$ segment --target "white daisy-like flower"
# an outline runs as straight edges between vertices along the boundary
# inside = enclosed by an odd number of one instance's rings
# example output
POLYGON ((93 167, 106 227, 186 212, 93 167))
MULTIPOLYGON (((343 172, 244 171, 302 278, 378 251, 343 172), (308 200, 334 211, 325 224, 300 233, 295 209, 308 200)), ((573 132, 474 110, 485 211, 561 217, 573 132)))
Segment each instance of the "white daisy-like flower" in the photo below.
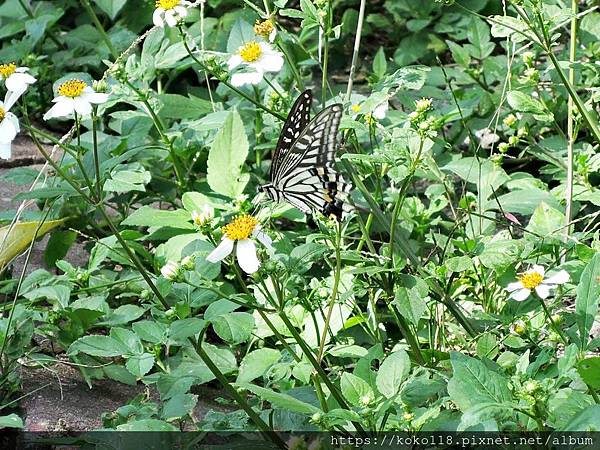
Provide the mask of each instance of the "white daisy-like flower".
POLYGON ((108 94, 95 92, 88 84, 81 80, 76 79, 72 79, 61 84, 58 88, 58 96, 53 99, 54 105, 44 116, 44 120, 48 120, 53 118, 70 117, 75 113, 81 116, 86 116, 92 113, 92 104, 100 104, 105 103, 108 99, 108 94))
POLYGON ((237 87, 249 84, 255 85, 261 82, 265 72, 278 72, 282 68, 284 61, 282 53, 275 51, 269 43, 265 42, 261 42, 251 41, 240 47, 236 53, 229 58, 228 63, 228 67, 230 71, 242 65, 245 70, 234 73, 231 79, 231 84, 237 87))
POLYGON ((533 265, 530 269, 518 276, 518 281, 509 284, 506 289, 510 293, 510 298, 519 301, 525 301, 530 295, 534 289, 536 293, 541 299, 546 299, 550 294, 550 290, 568 282, 570 277, 567 271, 561 270, 545 279, 545 268, 539 265, 533 265))
POLYGON ((196 226, 203 226, 209 223, 214 217, 214 208, 207 204, 204 204, 199 211, 194 210, 191 214, 192 220, 196 226))
POLYGON ((239 265, 246 273, 251 274, 257 271, 260 265, 256 252, 256 247, 254 242, 251 237, 255 238, 265 246, 269 252, 273 252, 272 241, 270 237, 261 230, 257 219, 249 215, 242 215, 237 217, 227 225, 223 227, 224 236, 220 244, 206 258, 209 262, 216 263, 222 260, 231 254, 235 245, 237 260, 239 265))
POLYGON ((156 8, 153 14, 153 24, 160 27, 164 27, 165 23, 170 27, 174 27, 188 15, 188 11, 186 7, 190 5, 189 1, 179 0, 157 0, 155 4, 156 8))
POLYGON ((36 78, 26 72, 30 69, 26 67, 17 67, 15 63, 10 63, 6 64, 0 64, 0 80, 4 80, 6 89, 18 97, 24 93, 27 90, 28 86, 36 82, 36 78))
POLYGON ((475 132, 475 136, 479 139, 481 148, 485 149, 489 149, 496 143, 500 140, 500 136, 498 135, 488 128, 483 128, 475 132))
POLYGON ((19 122, 17 118, 13 113, 9 112, 10 109, 16 100, 16 97, 12 97, 10 92, 7 94, 4 102, 0 101, 0 159, 11 159, 11 146, 12 142, 20 130, 19 122))
POLYGON ((389 110, 389 103, 390 102, 386 101, 374 108, 372 112, 372 116, 377 119, 381 120, 385 118, 388 110, 389 110))
POLYGON ((257 20, 254 27, 254 31, 256 35, 261 37, 270 42, 274 42, 276 35, 276 29, 271 19, 269 19, 262 21, 257 20))
POLYGON ((162 276, 166 279, 171 281, 175 279, 179 276, 180 268, 179 264, 177 262, 173 261, 168 261, 165 266, 163 266, 160 270, 162 276))

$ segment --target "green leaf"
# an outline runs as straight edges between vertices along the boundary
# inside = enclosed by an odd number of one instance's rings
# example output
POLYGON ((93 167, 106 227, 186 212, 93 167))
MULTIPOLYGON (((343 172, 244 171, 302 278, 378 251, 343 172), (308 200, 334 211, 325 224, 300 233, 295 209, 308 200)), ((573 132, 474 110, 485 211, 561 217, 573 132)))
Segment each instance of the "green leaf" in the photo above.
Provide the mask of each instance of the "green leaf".
POLYGON ((166 337, 167 333, 167 326, 159 322, 152 321, 148 320, 143 320, 132 324, 132 330, 143 340, 155 344, 163 343, 166 337))
POLYGON ((468 67, 470 63, 471 59, 469 53, 466 49, 452 41, 446 41, 446 45, 447 44, 452 54, 454 61, 461 66, 468 67))
POLYGON ((196 119, 205 115, 212 111, 211 103, 209 101, 190 95, 186 96, 175 94, 160 94, 158 97, 162 104, 160 111, 160 115, 168 119, 180 120, 187 119, 196 119))
POLYGON ((4 416, 0 416, 0 429, 5 428, 23 428, 24 426, 22 419, 16 414, 12 413, 12 414, 4 416))
POLYGON ((212 320, 212 325, 214 330, 217 335, 230 344, 238 344, 247 341, 250 337, 255 324, 253 316, 251 314, 243 312, 235 312, 219 316, 212 320))
POLYGON ((139 378, 140 378, 147 374, 151 370, 154 365, 154 356, 148 353, 144 353, 140 355, 136 355, 132 356, 127 360, 126 365, 127 370, 134 375, 139 378))
POLYGON ((46 299, 55 305, 55 309, 63 309, 68 306, 71 292, 71 288, 64 285, 55 285, 53 286, 43 286, 24 293, 23 296, 29 300, 34 301, 41 299, 46 299))
POLYGON ((48 268, 56 268, 56 261, 64 258, 77 238, 77 233, 73 231, 56 230, 50 236, 44 254, 44 261, 48 268))
POLYGON ((577 364, 577 370, 582 379, 584 380, 587 385, 596 390, 600 390, 600 357, 596 356, 584 359, 577 364))
POLYGON ((507 102, 515 111, 534 114, 533 115, 535 119, 543 121, 553 121, 553 114, 546 109, 540 101, 525 93, 520 91, 510 91, 507 95, 507 102))
POLYGON ((249 382, 261 376, 274 364, 280 359, 281 355, 278 350, 267 348, 263 348, 254 351, 246 355, 241 362, 239 369, 239 372, 236 383, 249 382))
POLYGON ((205 325, 205 321, 201 319, 197 318, 188 318, 186 319, 178 320, 172 323, 169 332, 169 338, 172 342, 182 344, 186 341, 188 337, 194 336, 201 332, 205 325))
POLYGON ((125 423, 117 426, 116 429, 120 431, 179 431, 177 428, 167 422, 156 419, 144 419, 140 420, 136 420, 125 423))
POLYGON ((490 403, 480 403, 473 406, 465 411, 458 426, 457 431, 464 431, 464 430, 482 423, 488 420, 497 418, 500 415, 505 415, 513 411, 512 405, 508 404, 503 404, 488 402, 490 403))
POLYGON ((581 348, 584 349, 588 346, 589 335, 597 313, 600 299, 600 253, 596 253, 592 259, 588 264, 581 275, 580 282, 577 288, 577 296, 575 304, 575 314, 579 335, 581 348))
POLYGON ((407 353, 403 350, 398 350, 387 357, 383 362, 377 373, 376 381, 377 389, 387 398, 391 398, 397 395, 403 382, 406 380, 410 370, 410 360, 407 353))
POLYGON ((561 431, 575 432, 579 431, 583 432, 590 431, 600 431, 600 405, 595 404, 586 408, 579 413, 560 430, 561 431))
POLYGON ((399 286, 396 290, 395 297, 393 301, 398 308, 400 314, 416 326, 427 310, 427 306, 426 302, 428 291, 427 286, 422 279, 406 275, 408 276, 403 276, 403 286, 399 286))
POLYGON ((387 70, 387 63, 384 48, 381 46, 375 55, 373 62, 373 72, 379 79, 383 77, 387 70))
POLYGON ((137 170, 118 170, 112 173, 111 178, 106 180, 103 186, 103 190, 106 192, 126 193, 132 191, 136 191, 145 192, 145 185, 149 183, 152 177, 149 171, 141 168, 137 170))
POLYGON ((231 198, 235 198, 241 195, 249 179, 249 174, 242 174, 241 170, 248 154, 249 146, 241 117, 237 111, 233 111, 228 115, 222 128, 217 134, 210 149, 208 158, 207 181, 213 191, 231 198))
POLYGON ((508 380, 501 375, 489 369, 479 360, 454 352, 451 355, 451 362, 453 369, 453 375, 448 384, 448 393, 452 399, 463 412, 474 406, 481 403, 506 403, 511 401, 512 397, 508 385, 508 380))
POLYGON ((121 356, 129 351, 127 347, 117 340, 110 336, 96 335, 90 335, 79 338, 71 344, 68 351, 68 355, 75 355, 81 352, 92 356, 109 357, 121 356))
POLYGON ((468 270, 473 268, 473 263, 471 258, 467 256, 458 256, 456 257, 451 257, 446 260, 445 264, 449 272, 464 272, 468 270))
POLYGON ((94 0, 98 7, 108 15, 111 20, 114 20, 117 15, 123 7, 127 2, 127 0, 94 0))
POLYGON ((195 229, 194 225, 191 222, 191 218, 190 213, 183 209, 179 209, 172 211, 155 209, 149 206, 142 206, 127 217, 122 223, 123 225, 130 226, 161 227, 170 227, 184 229, 195 229))
POLYGON ((342 376, 341 381, 341 389, 344 397, 351 405, 359 405, 364 398, 367 397, 374 400, 374 394, 372 389, 368 383, 361 378, 349 372, 345 372, 342 376))
POLYGON ((477 344, 476 348, 477 354, 480 358, 485 358, 492 359, 499 353, 499 348, 497 340, 495 336, 491 333, 483 333, 477 340, 477 344))
POLYGON ((182 418, 192 413, 192 412, 196 405, 199 396, 187 393, 175 395, 164 404, 161 414, 161 417, 165 420, 170 421, 176 419, 182 418))
POLYGON ((564 224, 564 214, 557 210, 542 202, 535 210, 526 228, 527 230, 538 234, 543 237, 549 237, 558 232, 564 224))
POLYGON ((276 392, 266 388, 261 387, 248 383, 237 383, 238 386, 252 392, 264 400, 270 402, 273 407, 301 414, 311 415, 315 413, 322 413, 321 410, 310 404, 304 402, 286 394, 276 392))

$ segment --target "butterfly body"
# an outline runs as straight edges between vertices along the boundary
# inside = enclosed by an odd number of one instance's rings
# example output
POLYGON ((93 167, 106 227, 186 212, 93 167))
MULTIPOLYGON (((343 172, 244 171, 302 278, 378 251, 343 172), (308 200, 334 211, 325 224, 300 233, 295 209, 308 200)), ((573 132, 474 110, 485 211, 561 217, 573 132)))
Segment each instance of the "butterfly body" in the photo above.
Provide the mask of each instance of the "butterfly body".
POLYGON ((351 208, 340 198, 349 191, 350 187, 334 169, 337 135, 342 114, 342 104, 336 104, 326 107, 310 121, 310 108, 312 101, 311 91, 304 91, 296 101, 285 123, 273 156, 271 171, 271 182, 259 187, 259 191, 264 192, 275 202, 286 201, 307 214, 318 212, 341 221, 344 212, 351 208))

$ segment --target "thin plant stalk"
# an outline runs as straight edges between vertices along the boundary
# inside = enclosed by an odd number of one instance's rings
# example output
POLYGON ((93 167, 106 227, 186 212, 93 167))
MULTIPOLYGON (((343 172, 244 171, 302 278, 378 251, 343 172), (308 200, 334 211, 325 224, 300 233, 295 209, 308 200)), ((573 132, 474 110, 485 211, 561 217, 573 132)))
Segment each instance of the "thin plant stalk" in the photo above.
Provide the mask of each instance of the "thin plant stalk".
POLYGON ((101 37, 107 46, 113 58, 118 58, 119 54, 114 47, 110 39, 88 0, 82 0, 83 5, 91 19, 95 27, 100 34, 101 37))
POLYGON ((358 20, 355 38, 352 59, 347 88, 346 95, 346 101, 347 103, 350 99, 353 86, 353 79, 355 74, 359 53, 362 34, 362 30, 365 12, 366 0, 361 0, 359 11, 359 15, 358 20))
POLYGON ((336 228, 335 252, 336 262, 334 277, 334 282, 331 297, 329 304, 319 345, 319 349, 317 355, 317 362, 320 364, 323 358, 324 348, 326 342, 333 310, 336 304, 341 276, 341 244, 342 226, 341 222, 338 222, 336 228))
MULTIPOLYGON (((567 134, 568 139, 567 154, 567 175, 566 198, 565 225, 564 233, 567 240, 569 239, 571 229, 573 194, 574 172, 574 146, 576 137, 574 119, 575 110, 573 99, 570 95, 568 101, 567 134)), ((570 64, 569 71, 569 82, 575 87, 575 72, 574 65, 576 56, 577 40, 577 22, 578 4, 577 0, 572 0, 571 4, 572 16, 570 30, 570 37, 569 60, 570 64)))

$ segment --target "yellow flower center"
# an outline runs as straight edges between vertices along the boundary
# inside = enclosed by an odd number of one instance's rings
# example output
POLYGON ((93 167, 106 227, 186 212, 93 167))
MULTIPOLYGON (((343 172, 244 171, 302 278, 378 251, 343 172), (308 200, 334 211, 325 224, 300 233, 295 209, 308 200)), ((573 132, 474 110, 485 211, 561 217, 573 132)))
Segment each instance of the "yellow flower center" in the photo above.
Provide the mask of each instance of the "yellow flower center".
POLYGON ((13 63, 10 63, 6 64, 1 64, 0 67, 0 74, 3 78, 7 78, 11 75, 16 71, 16 65, 13 63))
POLYGON ((6 114, 4 108, 0 107, 0 124, 4 119, 6 114))
POLYGON ((77 79, 72 79, 74 80, 69 80, 60 85, 58 89, 58 93, 59 95, 73 98, 78 97, 82 94, 83 90, 87 87, 87 83, 77 79))
POLYGON ((155 4, 156 8, 162 8, 166 10, 170 10, 179 5, 180 1, 181 0, 157 0, 155 4))
POLYGON ((274 29, 273 23, 269 20, 264 20, 266 21, 261 22, 257 20, 254 29, 256 35, 261 36, 265 38, 268 38, 274 29))
POLYGON ((518 280, 522 283, 523 287, 530 290, 536 288, 543 280, 543 275, 537 272, 527 272, 518 277, 518 280))
POLYGON ((254 230, 258 223, 257 219, 249 215, 240 215, 227 225, 222 228, 222 230, 226 237, 232 240, 241 240, 248 239, 254 230))
POLYGON ((351 108, 354 113, 359 113, 361 110, 361 106, 357 104, 353 104, 351 108))
POLYGON ((259 59, 262 53, 262 49, 258 43, 253 41, 246 44, 240 49, 239 53, 241 57, 245 62, 250 63, 254 62, 259 59))

